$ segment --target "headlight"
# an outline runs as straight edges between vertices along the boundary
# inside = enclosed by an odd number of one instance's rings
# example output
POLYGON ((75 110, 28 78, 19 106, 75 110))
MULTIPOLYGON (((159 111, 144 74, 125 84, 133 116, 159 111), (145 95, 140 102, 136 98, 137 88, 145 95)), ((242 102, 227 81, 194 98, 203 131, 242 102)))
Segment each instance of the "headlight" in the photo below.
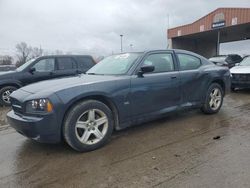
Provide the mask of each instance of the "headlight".
POLYGON ((33 99, 35 100, 28 101, 26 104, 26 112, 29 113, 47 113, 52 111, 53 109, 53 107, 51 103, 48 99, 33 99))

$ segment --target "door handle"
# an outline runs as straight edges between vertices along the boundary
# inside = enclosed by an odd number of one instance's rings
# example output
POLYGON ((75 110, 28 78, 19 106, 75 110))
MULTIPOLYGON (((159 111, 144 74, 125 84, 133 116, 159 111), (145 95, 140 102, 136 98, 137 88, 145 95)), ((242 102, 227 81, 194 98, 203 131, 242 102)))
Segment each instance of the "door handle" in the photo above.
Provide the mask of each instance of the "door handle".
POLYGON ((178 77, 176 76, 171 76, 171 79, 176 79, 178 77))

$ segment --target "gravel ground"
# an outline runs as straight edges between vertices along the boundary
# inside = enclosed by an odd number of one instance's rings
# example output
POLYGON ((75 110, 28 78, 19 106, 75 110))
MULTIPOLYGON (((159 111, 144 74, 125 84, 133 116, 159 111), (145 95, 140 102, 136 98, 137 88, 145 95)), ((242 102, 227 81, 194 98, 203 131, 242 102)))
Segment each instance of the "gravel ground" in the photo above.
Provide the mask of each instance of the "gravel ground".
POLYGON ((2 126, 6 126, 7 124, 6 113, 11 109, 7 107, 0 107, 0 128, 2 126))

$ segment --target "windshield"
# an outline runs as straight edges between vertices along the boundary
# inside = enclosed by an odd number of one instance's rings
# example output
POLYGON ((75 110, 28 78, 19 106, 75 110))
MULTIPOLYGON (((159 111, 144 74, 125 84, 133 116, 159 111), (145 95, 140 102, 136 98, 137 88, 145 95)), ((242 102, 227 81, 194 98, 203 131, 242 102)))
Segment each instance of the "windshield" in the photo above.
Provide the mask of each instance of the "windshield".
POLYGON ((112 75, 121 75, 126 74, 134 62, 140 57, 142 53, 124 53, 126 54, 114 55, 107 57, 101 61, 93 67, 88 71, 87 70, 87 74, 112 75))
POLYGON ((32 63, 35 59, 32 59, 28 61, 16 69, 18 71, 22 71, 32 63))
POLYGON ((250 56, 245 58, 244 58, 240 64, 240 66, 250 66, 250 56))

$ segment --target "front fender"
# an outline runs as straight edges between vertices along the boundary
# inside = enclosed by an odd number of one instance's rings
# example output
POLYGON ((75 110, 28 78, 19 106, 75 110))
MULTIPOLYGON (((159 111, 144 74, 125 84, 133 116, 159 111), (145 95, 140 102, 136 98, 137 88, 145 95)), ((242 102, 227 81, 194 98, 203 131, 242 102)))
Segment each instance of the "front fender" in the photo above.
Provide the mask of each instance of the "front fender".
POLYGON ((1 80, 0 83, 0 87, 6 85, 15 85, 19 87, 19 88, 23 86, 23 85, 20 81, 16 80, 8 79, 3 79, 5 80, 1 80))

